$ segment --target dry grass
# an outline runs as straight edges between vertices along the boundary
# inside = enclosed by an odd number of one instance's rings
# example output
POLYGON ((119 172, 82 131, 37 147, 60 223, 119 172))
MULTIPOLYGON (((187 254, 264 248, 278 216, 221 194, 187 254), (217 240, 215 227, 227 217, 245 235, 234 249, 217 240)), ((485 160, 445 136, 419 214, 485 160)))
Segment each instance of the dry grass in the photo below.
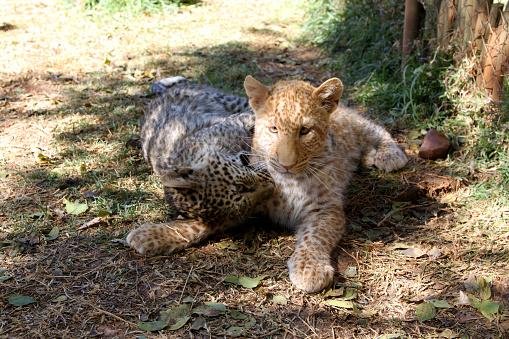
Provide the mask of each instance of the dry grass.
POLYGON ((231 325, 243 325, 229 313, 208 319, 206 328, 191 331, 189 324, 176 331, 165 330, 151 335, 138 329, 137 321, 155 320, 160 311, 192 298, 195 304, 208 301, 220 302, 256 320, 241 336, 249 337, 288 337, 355 338, 438 337, 453 334, 475 337, 503 337, 508 329, 507 313, 489 322, 473 308, 454 304, 467 276, 474 274, 493 278, 493 299, 508 307, 508 207, 502 199, 497 205, 482 198, 467 200, 479 192, 474 183, 450 176, 447 161, 431 164, 414 158, 406 170, 388 175, 363 169, 352 184, 348 209, 349 233, 339 245, 337 285, 356 287, 358 311, 335 309, 324 304, 324 295, 306 295, 294 289, 289 282, 285 263, 293 249, 293 237, 256 220, 242 228, 172 256, 142 258, 112 239, 121 238, 138 223, 168 219, 160 187, 141 158, 137 145, 138 121, 146 101, 148 84, 156 77, 181 74, 239 93, 246 72, 270 80, 289 77, 305 78, 316 83, 330 76, 323 66, 329 61, 315 49, 294 44, 303 17, 299 0, 243 2, 237 1, 210 1, 175 12, 134 18, 90 16, 66 8, 55 1, 25 2, 6 1, 0 38, 0 165, 0 267, 13 277, 0 283, 0 337, 130 337, 139 336, 212 337, 226 336, 231 325), (439 311, 435 319, 422 323, 415 319, 414 308, 428 298, 445 299, 454 307, 439 311), (222 282, 227 274, 254 276, 266 275, 260 286, 251 291, 222 282), (76 217, 63 213, 63 198, 89 203, 87 212, 76 217), (22 307, 11 306, 6 299, 12 294, 32 295, 38 303, 22 307), (411 257, 400 252, 406 245, 426 251, 437 248, 439 256, 411 257), (79 232, 79 226, 101 214, 102 222, 79 232), (274 295, 286 296, 287 306, 271 302, 274 295), (55 240, 47 240, 47 235, 56 226, 61 231, 55 240), (347 277, 342 273, 353 265, 358 273, 347 277))

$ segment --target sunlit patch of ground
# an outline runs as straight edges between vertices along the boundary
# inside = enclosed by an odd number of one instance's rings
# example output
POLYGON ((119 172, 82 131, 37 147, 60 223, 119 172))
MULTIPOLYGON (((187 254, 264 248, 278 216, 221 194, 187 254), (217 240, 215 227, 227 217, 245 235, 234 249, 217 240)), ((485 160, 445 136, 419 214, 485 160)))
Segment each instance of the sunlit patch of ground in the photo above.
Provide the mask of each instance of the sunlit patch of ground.
MULTIPOLYGON (((137 322, 157 319, 160 311, 183 303, 196 305, 211 301, 227 305, 228 311, 204 318, 207 326, 194 330, 189 327, 200 317, 195 313, 186 325, 176 331, 162 330, 159 337, 222 336, 238 333, 245 337, 380 337, 430 337, 464 335, 475 337, 503 337, 508 318, 498 315, 490 322, 472 307, 456 305, 459 292, 466 289, 464 283, 471 274, 493 279, 492 298, 506 308, 508 295, 507 204, 502 198, 491 203, 482 198, 482 188, 449 175, 447 161, 433 164, 413 158, 406 170, 388 175, 362 169, 352 184, 348 205, 349 231, 337 250, 336 290, 350 288, 356 309, 330 307, 324 294, 306 295, 294 289, 287 278, 286 260, 292 252, 294 238, 260 221, 171 256, 143 258, 117 241, 138 223, 163 221, 169 218, 159 183, 144 163, 138 148, 139 118, 148 99, 147 85, 158 77, 181 74, 240 94, 244 75, 251 73, 267 81, 289 77, 302 78, 317 83, 331 76, 325 67, 329 60, 316 49, 295 43, 303 17, 303 5, 297 0, 267 1, 208 1, 172 12, 134 17, 89 15, 55 1, 25 2, 6 0, 1 19, 12 26, 0 31, 0 269, 0 335, 19 337, 117 337, 147 334, 138 328, 137 322), (421 323, 415 319, 415 307, 430 298, 448 301, 452 308, 438 310, 435 319, 421 323), (223 281, 229 274, 264 278, 256 289, 246 289, 223 281), (12 294, 32 296, 36 303, 16 308, 7 301, 12 294), (67 214, 63 199, 87 205, 84 214, 67 214), (83 226, 98 216, 101 220, 89 226, 83 226)), ((405 142, 405 131, 395 131, 405 142)))

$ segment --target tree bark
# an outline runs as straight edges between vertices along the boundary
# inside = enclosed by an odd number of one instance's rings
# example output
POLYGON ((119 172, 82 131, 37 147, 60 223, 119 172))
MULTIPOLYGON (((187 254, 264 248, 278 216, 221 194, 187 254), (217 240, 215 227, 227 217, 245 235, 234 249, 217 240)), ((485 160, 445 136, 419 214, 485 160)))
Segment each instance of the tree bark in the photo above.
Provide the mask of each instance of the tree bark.
MULTIPOLYGON (((508 24, 509 16, 509 12, 503 12, 502 15, 503 19, 499 21, 499 25, 495 28, 490 36, 483 52, 482 65, 482 74, 480 79, 479 79, 483 87, 490 93, 491 97, 495 102, 499 102, 502 98, 503 87, 503 77, 509 68, 509 28, 508 24)), ((494 10, 500 11, 500 8, 494 6, 494 10)))
POLYGON ((443 0, 440 5, 440 7, 437 22, 437 40, 440 48, 445 50, 449 47, 449 43, 453 32, 454 23, 457 15, 454 0, 443 0))

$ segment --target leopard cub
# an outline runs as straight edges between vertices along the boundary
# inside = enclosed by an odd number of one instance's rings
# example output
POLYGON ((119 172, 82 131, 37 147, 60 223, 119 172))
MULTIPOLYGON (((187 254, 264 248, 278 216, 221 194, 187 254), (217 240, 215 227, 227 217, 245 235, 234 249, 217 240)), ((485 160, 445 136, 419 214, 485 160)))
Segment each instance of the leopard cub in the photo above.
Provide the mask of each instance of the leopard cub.
POLYGON ((317 292, 329 286, 333 280, 334 269, 331 263, 331 254, 345 230, 344 195, 348 184, 360 161, 369 166, 373 165, 385 171, 397 170, 407 163, 407 157, 387 131, 358 114, 355 110, 340 105, 339 100, 344 87, 339 79, 333 78, 316 87, 304 81, 281 81, 267 87, 249 75, 243 84, 256 117, 252 162, 268 169, 276 185, 275 192, 265 205, 265 212, 275 223, 294 229, 296 233, 296 243, 294 252, 288 261, 290 281, 298 288, 307 292, 317 292))

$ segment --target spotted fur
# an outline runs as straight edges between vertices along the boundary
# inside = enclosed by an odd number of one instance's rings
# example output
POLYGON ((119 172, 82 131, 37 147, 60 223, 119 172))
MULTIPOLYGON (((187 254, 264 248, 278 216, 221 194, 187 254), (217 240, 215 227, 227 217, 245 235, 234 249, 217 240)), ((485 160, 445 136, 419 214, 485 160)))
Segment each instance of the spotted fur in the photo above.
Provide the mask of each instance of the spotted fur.
POLYGON ((333 280, 334 269, 331 263, 331 254, 345 230, 344 194, 354 171, 360 162, 387 171, 399 169, 407 163, 407 157, 388 133, 381 127, 362 117, 355 111, 338 104, 343 88, 341 81, 336 78, 330 79, 317 88, 303 81, 280 81, 271 87, 265 86, 249 75, 244 84, 251 106, 255 112, 256 118, 252 162, 262 168, 267 168, 276 184, 275 193, 265 206, 265 213, 276 223, 296 230, 296 249, 288 261, 290 281, 298 288, 307 292, 317 292, 329 286, 333 280))
POLYGON ((273 188, 272 180, 265 170, 256 170, 249 165, 249 155, 255 117, 249 109, 246 99, 232 95, 228 95, 208 86, 191 83, 182 77, 165 78, 152 85, 152 91, 160 94, 149 106, 141 127, 141 138, 143 155, 163 183, 166 200, 187 219, 160 224, 145 224, 130 232, 127 238, 128 244, 142 254, 151 253, 171 252, 183 248, 199 241, 218 230, 235 225, 243 221, 260 202, 271 195, 273 188))

